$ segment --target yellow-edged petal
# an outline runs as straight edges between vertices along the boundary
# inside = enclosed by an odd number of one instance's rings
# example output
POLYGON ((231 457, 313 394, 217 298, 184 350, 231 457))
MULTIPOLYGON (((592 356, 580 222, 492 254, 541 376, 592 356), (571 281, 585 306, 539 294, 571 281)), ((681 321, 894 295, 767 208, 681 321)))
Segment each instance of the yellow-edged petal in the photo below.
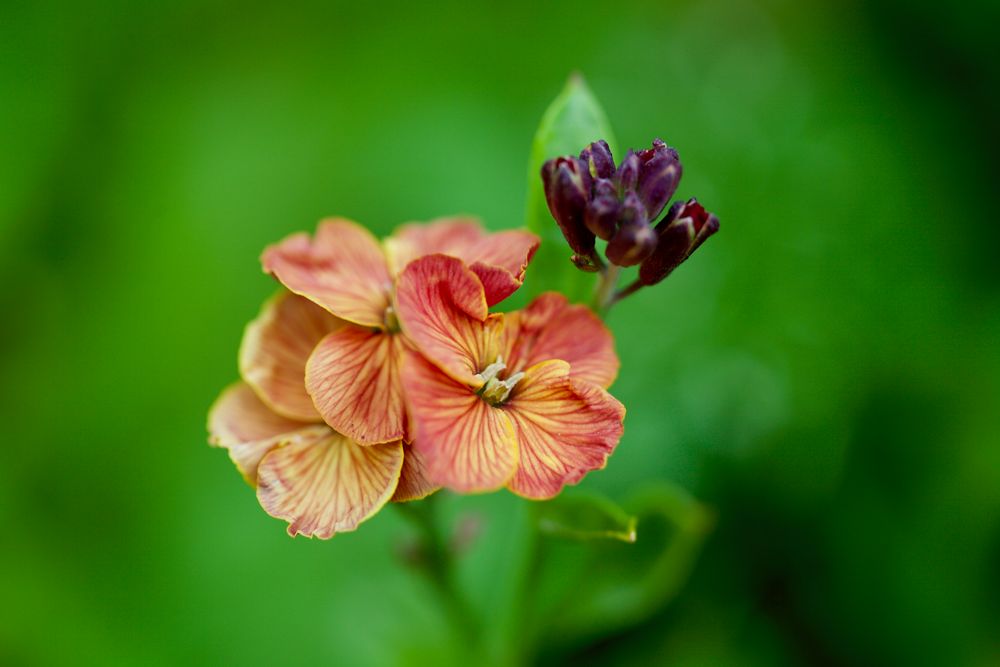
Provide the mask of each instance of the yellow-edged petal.
POLYGON ((305 233, 297 233, 266 249, 261 258, 264 271, 272 274, 290 290, 313 301, 340 318, 363 326, 384 327, 386 309, 389 305, 392 281, 384 254, 377 240, 362 226, 346 219, 329 219, 321 222, 313 238, 305 233))
POLYGON ((624 406, 598 385, 571 377, 569 364, 554 359, 529 368, 504 408, 516 425, 519 451, 519 465, 507 488, 519 495, 535 499, 551 498, 559 493, 565 485, 577 483, 588 471, 602 468, 623 434, 624 406))
POLYGON ((314 439, 296 441, 270 451, 260 463, 257 495, 262 506, 271 515, 289 522, 288 533, 293 536, 299 534, 309 537, 329 538, 336 533, 354 530, 359 524, 373 515, 392 497, 397 485, 403 461, 402 443, 397 442, 371 446, 363 446, 323 426, 323 433, 314 439))
POLYGON ((277 414, 262 402, 250 386, 243 382, 238 382, 225 389, 210 409, 208 420, 209 441, 211 445, 227 449, 231 459, 246 480, 252 485, 256 484, 258 465, 265 454, 281 443, 301 438, 315 427, 302 421, 289 419, 277 414))
POLYGON ((403 383, 414 436, 413 446, 426 460, 428 480, 461 492, 478 492, 494 490, 501 487, 510 479, 517 461, 517 445, 512 422, 503 410, 489 406, 466 386, 458 383, 417 353, 408 350, 404 354, 403 383))
POLYGON ((405 502, 422 499, 438 490, 441 486, 431 482, 427 475, 427 464, 424 456, 411 445, 404 445, 404 461, 398 485, 392 498, 392 502, 405 502))
POLYGON ((498 354, 497 339, 503 325, 503 316, 499 314, 489 315, 482 285, 477 277, 457 258, 441 255, 430 255, 411 262, 399 277, 396 292, 396 309, 402 329, 422 354, 456 380, 469 386, 481 387, 482 381, 474 376, 496 360, 498 354))
POLYGON ((409 262, 423 256, 438 253, 452 256, 463 260, 482 282, 486 299, 490 306, 500 302, 521 286, 527 266, 539 245, 538 236, 522 230, 510 230, 494 233, 486 232, 475 218, 464 217, 438 219, 427 224, 413 223, 401 226, 386 242, 387 254, 394 272, 401 272, 409 262))
POLYGON ((325 335, 342 326, 343 322, 309 300, 285 290, 267 302, 258 317, 247 326, 239 353, 241 376, 275 412, 292 419, 307 421, 319 421, 320 417, 305 387, 305 375, 306 363, 314 348, 325 335))
POLYGON ((569 362, 572 377, 592 382, 607 389, 613 382, 619 369, 619 360, 615 351, 613 335, 591 310, 581 305, 571 305, 563 295, 549 291, 539 296, 524 309, 508 315, 506 325, 507 352, 511 369, 522 370, 546 360, 557 359, 569 362))
POLYGON ((326 422, 334 429, 363 444, 374 444, 403 439, 406 434, 406 417, 400 377, 400 366, 405 343, 401 334, 348 326, 327 335, 315 348, 306 367, 305 384, 315 406, 326 422))

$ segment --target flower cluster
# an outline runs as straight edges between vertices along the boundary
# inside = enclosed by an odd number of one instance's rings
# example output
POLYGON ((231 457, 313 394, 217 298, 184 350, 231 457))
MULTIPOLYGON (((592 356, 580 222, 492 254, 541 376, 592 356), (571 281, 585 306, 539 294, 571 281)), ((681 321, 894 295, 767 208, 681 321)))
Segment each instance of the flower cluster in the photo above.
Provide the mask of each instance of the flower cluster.
POLYGON ((605 256, 611 264, 622 267, 640 266, 636 287, 656 284, 662 280, 719 228, 718 219, 692 199, 674 204, 660 223, 652 226, 674 194, 681 178, 682 168, 677 152, 657 138, 650 149, 629 152, 617 168, 607 142, 600 140, 588 145, 578 157, 565 156, 552 159, 543 164, 542 173, 546 198, 549 208, 574 253, 572 260, 581 270, 597 272, 605 266, 596 250, 596 239, 607 241, 605 256))
POLYGON ((488 310, 518 289, 539 242, 534 235, 519 230, 488 234, 472 219, 452 219, 405 225, 381 243, 360 225, 337 218, 321 222, 314 236, 298 233, 265 250, 261 263, 284 287, 246 328, 238 359, 242 380, 225 390, 209 412, 210 443, 225 448, 269 514, 289 521, 288 533, 325 538, 354 528, 388 503, 421 499, 443 486, 461 492, 485 492, 505 487, 526 498, 547 499, 603 465, 622 435, 624 407, 606 391, 617 374, 618 362, 610 332, 589 310, 553 293, 543 294, 521 311, 498 313, 488 310))

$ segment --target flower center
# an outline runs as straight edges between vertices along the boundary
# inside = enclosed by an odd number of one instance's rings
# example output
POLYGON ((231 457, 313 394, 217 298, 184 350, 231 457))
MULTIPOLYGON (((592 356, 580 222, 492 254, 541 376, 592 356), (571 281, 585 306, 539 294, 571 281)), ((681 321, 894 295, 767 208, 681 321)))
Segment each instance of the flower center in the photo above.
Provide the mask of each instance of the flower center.
POLYGON ((501 355, 497 360, 475 376, 485 382, 477 393, 484 400, 492 406, 497 407, 503 404, 508 398, 512 390, 524 376, 524 372, 517 372, 505 380, 499 379, 499 374, 507 369, 501 355))
POLYGON ((400 327, 398 318, 392 305, 386 307, 383 318, 386 331, 393 333, 400 331, 400 327))

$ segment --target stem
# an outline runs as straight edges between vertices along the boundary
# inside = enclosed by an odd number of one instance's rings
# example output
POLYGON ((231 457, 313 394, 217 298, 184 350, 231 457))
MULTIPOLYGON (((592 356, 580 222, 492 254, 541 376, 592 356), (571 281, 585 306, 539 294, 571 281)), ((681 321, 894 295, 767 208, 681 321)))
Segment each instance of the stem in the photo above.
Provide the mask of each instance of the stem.
POLYGON ((614 303, 615 290, 621 268, 613 264, 609 264, 606 270, 601 274, 601 278, 596 290, 593 301, 593 308, 602 319, 606 316, 608 308, 614 303))
POLYGON ((437 592, 453 625, 466 643, 469 649, 474 649, 479 641, 479 627, 476 617, 466 599, 458 588, 455 578, 455 567, 453 555, 447 540, 436 519, 436 499, 432 496, 418 502, 397 503, 393 505, 420 531, 420 542, 417 557, 410 562, 419 573, 423 575, 437 592))
POLYGON ((609 307, 636 292, 644 286, 638 278, 636 280, 623 289, 615 293, 608 305, 609 307))

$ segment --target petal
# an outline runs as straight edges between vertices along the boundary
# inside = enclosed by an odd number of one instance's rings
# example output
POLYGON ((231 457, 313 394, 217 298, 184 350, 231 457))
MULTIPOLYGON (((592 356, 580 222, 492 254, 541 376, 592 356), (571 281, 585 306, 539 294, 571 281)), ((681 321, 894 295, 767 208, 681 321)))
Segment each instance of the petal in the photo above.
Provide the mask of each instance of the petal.
POLYGON ((290 290, 311 300, 343 319, 364 326, 383 327, 392 284, 385 257, 376 238, 357 223, 342 219, 331 219, 320 222, 313 239, 304 233, 295 234, 266 249, 261 258, 264 271, 272 274, 290 290))
POLYGON ((283 442, 298 439, 314 427, 309 424, 279 416, 264 404, 247 383, 239 382, 225 389, 210 409, 208 420, 209 441, 211 445, 226 448, 232 460, 245 479, 252 485, 256 484, 258 464, 266 453, 283 442))
POLYGON ((260 463, 258 499, 268 514, 289 522, 288 533, 293 536, 300 534, 310 537, 329 538, 336 533, 354 530, 360 523, 375 514, 391 497, 395 491, 403 461, 402 443, 398 442, 363 447, 342 435, 324 427, 321 435, 313 439, 292 442, 268 453, 260 463))
POLYGON ((265 304, 259 316, 247 326, 239 352, 241 376, 274 411, 289 418, 307 421, 319 421, 320 417, 305 387, 306 362, 317 344, 326 334, 342 326, 343 322, 309 300, 284 290, 265 304))
POLYGON ((519 451, 519 466, 508 486, 514 493, 528 498, 541 499, 556 496, 565 485, 577 483, 587 472, 604 467, 607 458, 613 451, 623 432, 624 407, 599 386, 570 376, 570 366, 563 361, 553 360, 529 368, 505 408, 516 425, 519 451))
POLYGON ((586 307, 579 305, 570 305, 563 295, 550 291, 539 296, 523 310, 508 319, 508 326, 513 332, 507 337, 514 337, 510 352, 510 368, 520 370, 550 359, 559 359, 570 363, 572 377, 608 388, 618 373, 619 361, 614 346, 613 336, 604 324, 586 307))
POLYGON ((328 334, 316 347, 306 365, 305 384, 319 413, 332 428, 363 444, 377 444, 402 439, 405 434, 405 407, 400 379, 400 364, 404 341, 401 335, 349 326, 328 334))
POLYGON ((429 255, 410 263, 397 280, 396 309, 403 330, 421 353, 456 380, 470 386, 480 386, 483 382, 474 376, 497 359, 497 337, 503 326, 503 315, 489 315, 481 282, 459 259, 442 255, 429 255))
POLYGON ((517 448, 512 422, 503 410, 489 406, 467 387, 456 382, 414 351, 405 352, 403 368, 403 384, 414 431, 414 449, 424 456, 427 463, 427 476, 432 482, 463 492, 480 492, 499 489, 509 480, 516 464, 517 448))
POLYGON ((494 233, 487 233, 475 218, 459 218, 438 219, 427 224, 413 223, 401 226, 386 242, 387 253, 395 273, 402 271, 409 262, 426 255, 438 253, 456 257, 464 261, 483 283, 488 304, 495 305, 514 292, 523 282, 525 270, 539 245, 539 238, 527 231, 511 230, 494 233))
POLYGON ((403 465, 398 485, 392 498, 392 502, 404 502, 423 499, 441 487, 432 483, 427 476, 427 463, 425 457, 411 445, 403 445, 404 455, 403 465))

